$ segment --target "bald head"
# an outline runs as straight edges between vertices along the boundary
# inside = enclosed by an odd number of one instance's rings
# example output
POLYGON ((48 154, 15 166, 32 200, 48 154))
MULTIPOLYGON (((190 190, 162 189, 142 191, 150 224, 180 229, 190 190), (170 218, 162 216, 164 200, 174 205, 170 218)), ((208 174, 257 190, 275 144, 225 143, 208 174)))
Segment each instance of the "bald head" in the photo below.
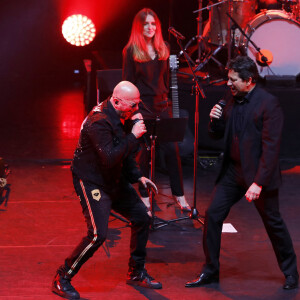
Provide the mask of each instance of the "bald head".
POLYGON ((121 99, 127 101, 131 101, 138 100, 140 99, 140 95, 139 91, 135 85, 128 81, 121 81, 120 83, 116 85, 113 91, 113 97, 121 99))
POLYGON ((134 113, 138 110, 138 105, 141 100, 140 99, 140 95, 139 91, 135 85, 128 81, 123 81, 116 85, 116 86, 113 91, 113 94, 110 100, 113 106, 120 117, 120 118, 125 120, 131 118, 134 113))

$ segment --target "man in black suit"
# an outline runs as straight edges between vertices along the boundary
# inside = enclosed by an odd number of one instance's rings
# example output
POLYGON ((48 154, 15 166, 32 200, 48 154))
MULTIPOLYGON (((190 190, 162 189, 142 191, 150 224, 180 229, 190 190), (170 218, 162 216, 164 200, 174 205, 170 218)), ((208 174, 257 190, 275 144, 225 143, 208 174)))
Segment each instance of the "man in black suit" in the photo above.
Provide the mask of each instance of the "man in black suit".
POLYGON ((279 266, 285 277, 284 289, 293 289, 297 287, 299 278, 297 267, 296 257, 288 230, 279 212, 278 190, 281 180, 279 161, 279 154, 282 128, 283 124, 283 116, 278 99, 257 86, 258 72, 255 62, 247 56, 240 56, 232 61, 229 67, 228 80, 227 84, 231 90, 232 97, 225 102, 217 104, 211 109, 209 131, 214 138, 225 138, 225 147, 223 163, 212 195, 211 202, 206 212, 205 217, 203 240, 203 244, 206 261, 199 277, 192 281, 186 283, 185 287, 195 287, 219 281, 219 262, 222 226, 224 221, 233 205, 245 196, 248 202, 253 202, 261 217, 273 247, 279 266))

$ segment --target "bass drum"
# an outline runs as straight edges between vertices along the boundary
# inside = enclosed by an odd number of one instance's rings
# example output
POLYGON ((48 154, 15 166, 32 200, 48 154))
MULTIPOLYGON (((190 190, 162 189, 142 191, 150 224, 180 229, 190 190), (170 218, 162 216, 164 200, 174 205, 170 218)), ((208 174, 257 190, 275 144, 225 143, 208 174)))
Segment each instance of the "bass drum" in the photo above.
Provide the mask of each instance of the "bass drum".
POLYGON ((271 52, 273 56, 273 61, 267 66, 263 66, 256 61, 257 52, 253 45, 242 35, 241 44, 245 49, 246 54, 256 62, 260 76, 263 77, 266 75, 297 75, 300 71, 300 24, 292 18, 290 14, 284 11, 274 10, 268 10, 256 15, 252 21, 246 27, 245 32, 256 45, 258 47, 262 50, 267 50, 271 52))

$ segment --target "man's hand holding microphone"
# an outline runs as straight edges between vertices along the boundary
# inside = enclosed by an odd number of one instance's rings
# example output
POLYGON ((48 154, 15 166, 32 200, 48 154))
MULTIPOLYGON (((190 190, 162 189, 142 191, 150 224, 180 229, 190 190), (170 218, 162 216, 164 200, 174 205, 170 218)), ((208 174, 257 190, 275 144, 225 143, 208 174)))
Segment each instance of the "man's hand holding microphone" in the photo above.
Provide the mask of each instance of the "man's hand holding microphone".
POLYGON ((210 118, 213 119, 220 119, 222 115, 224 107, 226 106, 226 101, 222 99, 211 109, 210 116, 210 118))
POLYGON ((150 147, 148 142, 145 136, 144 135, 147 131, 146 127, 144 123, 143 117, 141 113, 136 113, 138 114, 133 115, 131 119, 133 124, 133 126, 131 131, 135 136, 137 139, 141 137, 142 137, 147 150, 150 151, 150 147))
POLYGON ((141 113, 137 113, 131 117, 132 123, 133 121, 133 126, 131 131, 135 136, 137 139, 141 137, 147 132, 146 127, 144 123, 143 117, 141 113))

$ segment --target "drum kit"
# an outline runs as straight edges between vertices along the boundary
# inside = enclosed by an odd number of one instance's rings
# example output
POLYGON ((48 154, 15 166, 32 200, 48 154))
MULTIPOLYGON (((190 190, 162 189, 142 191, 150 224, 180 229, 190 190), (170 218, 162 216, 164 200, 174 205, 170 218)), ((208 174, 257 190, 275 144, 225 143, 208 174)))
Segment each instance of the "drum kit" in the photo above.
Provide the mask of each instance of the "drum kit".
MULTIPOLYGON (((300 6, 298 0, 281 0, 281 9, 262 10, 256 15, 258 3, 254 0, 221 0, 202 8, 199 3, 199 9, 193 12, 200 14, 205 9, 209 10, 209 19, 202 32, 195 37, 186 44, 185 51, 189 48, 192 40, 197 40, 198 56, 194 62, 195 72, 201 72, 206 70, 204 67, 211 61, 226 69, 231 58, 237 55, 246 55, 252 58, 256 63, 261 77, 268 75, 282 76, 283 75, 290 75, 297 76, 300 71, 300 6), (218 52, 222 50, 227 52, 227 62, 222 62, 217 56, 218 52)), ((206 77, 210 77, 209 73, 206 77)))

